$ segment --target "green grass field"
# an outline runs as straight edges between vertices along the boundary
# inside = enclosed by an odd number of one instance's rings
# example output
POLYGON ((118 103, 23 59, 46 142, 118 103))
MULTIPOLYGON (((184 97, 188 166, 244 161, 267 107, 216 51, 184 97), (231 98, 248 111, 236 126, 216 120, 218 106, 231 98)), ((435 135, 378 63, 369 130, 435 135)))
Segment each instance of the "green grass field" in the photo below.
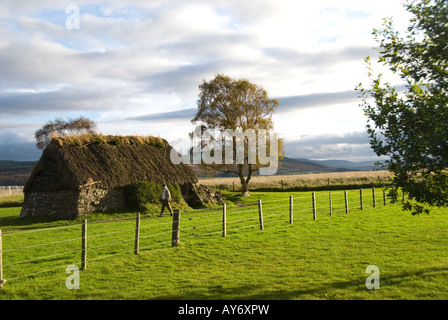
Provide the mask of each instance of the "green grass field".
POLYGON ((0 300, 25 299, 31 300, 50 299, 227 299, 296 300, 347 299, 448 299, 448 209, 433 210, 430 215, 415 216, 401 210, 400 205, 383 205, 381 192, 377 192, 376 208, 373 208, 371 190, 364 190, 364 210, 360 211, 359 190, 350 190, 349 195, 350 212, 346 215, 343 191, 332 191, 333 215, 329 214, 329 192, 317 192, 317 220, 313 220, 311 192, 281 193, 252 193, 252 197, 242 199, 234 193, 225 193, 232 204, 227 206, 227 237, 222 236, 222 208, 182 212, 180 247, 171 247, 171 217, 144 216, 141 220, 140 255, 133 255, 135 213, 100 214, 88 216, 88 255, 87 269, 80 272, 80 289, 67 289, 66 280, 71 274, 66 272, 66 267, 75 264, 80 267, 81 253, 81 219, 62 221, 35 218, 19 219, 20 207, 0 208, 0 228, 3 234, 3 276, 8 280, 0 291, 0 300), (380 289, 366 289, 366 268, 371 265, 378 266, 380 274, 380 289), (264 230, 259 229, 257 199, 263 202, 264 230), (289 224, 289 195, 294 196, 294 224, 289 224))

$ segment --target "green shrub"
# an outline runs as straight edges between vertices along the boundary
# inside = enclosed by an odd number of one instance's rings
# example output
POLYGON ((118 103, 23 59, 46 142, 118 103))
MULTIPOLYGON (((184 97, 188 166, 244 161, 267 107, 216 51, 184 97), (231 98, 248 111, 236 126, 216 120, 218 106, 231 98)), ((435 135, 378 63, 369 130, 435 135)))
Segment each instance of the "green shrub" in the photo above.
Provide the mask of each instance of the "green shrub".
MULTIPOLYGON (((144 209, 148 204, 152 204, 160 206, 161 202, 162 186, 151 181, 140 181, 132 184, 126 187, 124 192, 125 196, 126 202, 127 207, 131 209, 144 209)), ((181 189, 178 184, 168 185, 172 200, 172 207, 183 208, 186 204, 182 196, 181 189)), ((149 206, 152 208, 155 206, 149 206)))
POLYGON ((169 185, 168 188, 170 192, 172 200, 172 202, 179 203, 182 201, 183 201, 183 199, 180 187, 178 184, 173 184, 175 185, 169 185))
POLYGON ((144 204, 148 203, 152 203, 156 204, 160 203, 160 196, 162 191, 162 187, 150 181, 140 181, 134 183, 130 185, 125 188, 125 193, 126 205, 131 209, 139 209, 143 208, 144 204))
POLYGON ((123 142, 121 137, 115 136, 117 137, 112 137, 112 141, 111 139, 110 144, 116 146, 123 145, 123 142))
POLYGON ((154 139, 154 143, 153 145, 157 147, 165 148, 165 144, 161 138, 159 137, 158 137, 154 139))

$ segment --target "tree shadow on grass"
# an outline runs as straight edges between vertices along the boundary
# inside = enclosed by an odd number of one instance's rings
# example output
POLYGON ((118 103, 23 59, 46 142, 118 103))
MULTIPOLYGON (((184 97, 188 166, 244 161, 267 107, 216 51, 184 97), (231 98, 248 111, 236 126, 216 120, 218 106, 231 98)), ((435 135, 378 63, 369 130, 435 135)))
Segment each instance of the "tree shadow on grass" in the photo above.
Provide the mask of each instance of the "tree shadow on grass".
MULTIPOLYGON (((374 292, 378 290, 369 290, 366 286, 366 280, 369 274, 345 281, 337 281, 329 283, 325 283, 311 287, 309 285, 293 290, 270 290, 260 285, 251 285, 231 287, 225 287, 221 285, 210 287, 208 292, 196 292, 194 291, 171 295, 161 295, 153 300, 313 300, 326 299, 331 300, 335 299, 342 300, 355 300, 378 299, 379 295, 365 296, 365 292, 374 292), (345 290, 350 289, 348 293, 348 297, 326 294, 336 290, 345 290)), ((394 286, 399 287, 408 286, 410 279, 415 279, 415 277, 430 276, 448 276, 448 266, 424 268, 400 274, 381 275, 380 280, 381 285, 379 291, 382 285, 385 288, 394 286)), ((394 299, 393 295, 392 297, 384 297, 384 299, 394 299)), ((397 299, 403 299, 403 297, 397 297, 397 299)))
POLYGON ((274 290, 276 289, 270 290, 260 285, 251 285, 231 287, 215 286, 209 288, 208 292, 195 292, 194 290, 176 295, 163 295, 156 298, 155 300, 294 300, 307 299, 311 295, 315 295, 317 300, 319 298, 325 299, 324 294, 331 288, 337 288, 342 289, 350 287, 361 287, 362 281, 366 281, 361 279, 356 280, 336 282, 331 284, 318 286, 311 288, 299 288, 295 290, 274 290))

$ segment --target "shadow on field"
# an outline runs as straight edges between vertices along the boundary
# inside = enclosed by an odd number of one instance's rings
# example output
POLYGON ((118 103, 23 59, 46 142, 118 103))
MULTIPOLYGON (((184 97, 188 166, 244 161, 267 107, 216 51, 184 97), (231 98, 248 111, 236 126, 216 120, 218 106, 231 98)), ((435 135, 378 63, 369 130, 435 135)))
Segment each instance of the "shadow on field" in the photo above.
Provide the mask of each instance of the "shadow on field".
MULTIPOLYGON (((226 288, 221 285, 210 287, 208 293, 198 293, 194 292, 176 295, 165 295, 157 297, 153 300, 302 300, 325 299, 341 299, 346 300, 355 299, 368 299, 365 293, 369 293, 381 292, 381 288, 392 288, 400 291, 405 287, 407 292, 418 291, 419 285, 425 285, 421 281, 431 281, 431 277, 437 276, 442 277, 448 276, 448 266, 441 266, 416 270, 413 272, 407 272, 399 274, 382 274, 380 278, 380 290, 370 290, 366 288, 366 280, 369 275, 361 276, 345 281, 338 281, 330 283, 324 283, 311 287, 310 283, 301 288, 294 290, 270 289, 259 285, 252 285, 226 288), (333 291, 338 290, 351 289, 347 291, 333 291), (348 295, 344 297, 344 292, 348 295)), ((396 296, 390 291, 391 296, 385 299, 404 299, 401 295, 396 296)), ((372 299, 378 299, 379 295, 372 295, 372 299)))
MULTIPOLYGON (((219 286, 210 287, 208 293, 198 293, 194 292, 176 295, 168 295, 156 297, 156 300, 225 300, 229 299, 244 300, 279 300, 310 299, 309 295, 313 296, 317 299, 326 299, 325 294, 334 289, 345 289, 349 287, 358 287, 357 291, 363 290, 367 290, 365 286, 365 278, 353 279, 355 280, 334 282, 327 285, 322 285, 311 288, 297 288, 297 290, 290 290, 274 289, 270 290, 264 287, 255 285, 226 288, 219 286)), ((329 299, 334 298, 329 296, 329 299)))
POLYGON ((4 216, 0 216, 0 229, 9 228, 20 227, 21 230, 32 229, 36 229, 36 224, 49 223, 57 221, 60 221, 60 219, 54 218, 31 217, 20 217, 20 210, 17 214, 4 216))

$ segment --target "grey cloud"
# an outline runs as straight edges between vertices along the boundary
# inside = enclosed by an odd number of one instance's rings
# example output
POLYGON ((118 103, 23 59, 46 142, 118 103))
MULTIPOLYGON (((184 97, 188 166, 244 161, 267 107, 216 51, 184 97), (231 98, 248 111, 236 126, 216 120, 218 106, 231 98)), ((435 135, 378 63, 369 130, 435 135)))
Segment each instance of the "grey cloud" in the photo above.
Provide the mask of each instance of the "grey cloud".
POLYGON ((19 42, 15 42, 0 50, 0 67, 2 71, 0 75, 0 80, 3 86, 6 84, 9 86, 22 86, 25 84, 33 84, 56 83, 54 82, 73 80, 72 73, 74 70, 70 69, 71 61, 66 53, 61 51, 57 53, 51 49, 42 47, 44 45, 37 45, 30 43, 27 44, 19 42))
POLYGON ((33 115, 51 112, 93 111, 99 111, 114 107, 120 107, 120 103, 125 103, 121 100, 117 99, 120 95, 119 91, 112 87, 106 89, 91 86, 90 88, 84 87, 66 87, 59 90, 46 92, 28 93, 12 92, 0 94, 0 115, 33 115))
POLYGON ((189 121, 194 118, 195 114, 196 114, 197 108, 189 108, 187 109, 179 110, 161 113, 155 113, 136 117, 132 117, 124 120, 146 121, 165 121, 182 120, 189 121))
POLYGON ((7 115, 34 115, 43 112, 56 112, 87 109, 90 107, 83 104, 78 96, 74 93, 70 94, 61 94, 61 92, 46 92, 44 93, 6 94, 0 95, 0 114, 7 115))
POLYGON ((0 144, 0 160, 28 161, 34 161, 39 159, 42 153, 41 150, 37 150, 35 143, 12 143, 8 144, 0 144))
POLYGON ((318 145, 341 144, 355 144, 360 145, 369 143, 369 138, 367 132, 349 132, 351 133, 346 133, 342 135, 329 135, 329 134, 313 136, 304 136, 294 142, 299 145, 301 144, 314 145, 314 144, 318 145))
MULTIPOLYGON (((277 114, 286 113, 292 111, 292 110, 331 105, 336 103, 353 102, 353 100, 356 96, 354 91, 342 91, 344 92, 314 94, 297 96, 277 98, 280 104, 277 114)), ((129 118, 127 120, 147 121, 150 120, 191 120, 194 116, 198 108, 189 108, 180 110, 156 113, 129 118)), ((166 74, 163 81, 168 82, 162 86, 165 87, 170 80, 175 82, 176 74, 174 71, 172 74, 166 74)), ((178 85, 187 85, 188 74, 187 70, 184 70, 185 74, 185 79, 178 79, 178 85)), ((198 84, 194 84, 196 90, 198 84)))
POLYGON ((33 137, 33 131, 36 128, 30 123, 17 124, 1 122, 0 125, 0 160, 30 161, 37 160, 40 158, 41 150, 38 150, 35 142, 30 141, 29 137, 33 137))
POLYGON ((341 135, 327 135, 309 136, 294 140, 292 139, 285 139, 284 144, 287 157, 317 159, 357 159, 361 160, 370 159, 376 159, 377 157, 370 146, 369 139, 365 132, 355 132, 341 135))
POLYGON ((367 56, 373 56, 376 52, 372 47, 358 47, 354 46, 352 47, 348 47, 337 50, 314 52, 305 52, 288 48, 264 48, 263 52, 267 55, 283 63, 289 63, 292 65, 305 68, 313 68, 329 66, 335 63, 350 60, 361 60, 367 56))
POLYGON ((139 50, 137 54, 130 51, 123 52, 118 50, 102 52, 94 51, 78 52, 54 42, 39 41, 19 41, 13 40, 8 45, 0 49, 0 86, 7 89, 12 88, 29 88, 38 89, 61 84, 82 85, 92 80, 113 79, 130 79, 138 68, 135 64, 130 68, 130 62, 143 60, 139 50))
POLYGON ((358 94, 354 91, 344 91, 328 93, 319 93, 304 95, 285 97, 277 98, 280 104, 278 111, 280 113, 288 112, 294 110, 298 109, 302 109, 314 107, 322 107, 342 103, 357 103, 356 99, 358 94))
POLYGON ((166 43, 162 44, 159 48, 164 54, 168 54, 173 57, 179 57, 187 59, 189 58, 196 59, 195 61, 215 61, 219 59, 228 59, 229 54, 231 54, 233 48, 241 45, 246 46, 250 45, 252 40, 249 36, 242 33, 233 32, 229 33, 218 34, 210 33, 201 33, 191 36, 182 38, 175 42, 166 43))
POLYGON ((225 63, 217 61, 215 62, 204 63, 193 65, 188 65, 180 66, 172 70, 146 76, 139 79, 139 81, 145 85, 149 91, 182 94, 191 96, 192 95, 198 95, 198 87, 202 80, 213 76, 213 74, 218 73, 222 68, 225 63))

